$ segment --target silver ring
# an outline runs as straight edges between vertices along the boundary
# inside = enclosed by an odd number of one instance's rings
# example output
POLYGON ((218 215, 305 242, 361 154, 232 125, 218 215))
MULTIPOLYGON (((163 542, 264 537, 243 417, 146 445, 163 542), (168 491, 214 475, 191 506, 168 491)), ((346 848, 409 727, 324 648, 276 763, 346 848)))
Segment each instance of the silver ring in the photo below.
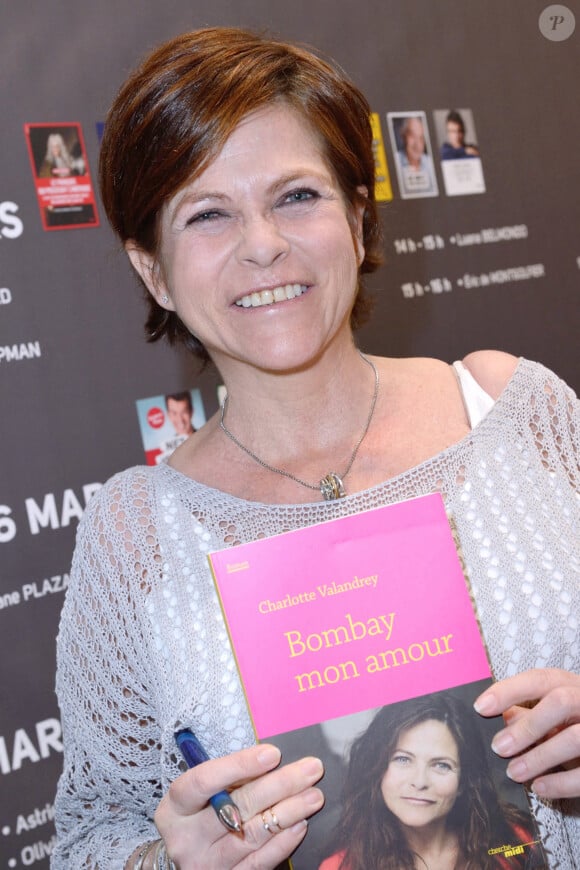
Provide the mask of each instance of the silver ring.
POLYGON ((283 829, 278 819, 273 807, 261 813, 262 820, 264 829, 270 833, 275 834, 283 829), (268 819, 266 814, 270 815, 268 819))

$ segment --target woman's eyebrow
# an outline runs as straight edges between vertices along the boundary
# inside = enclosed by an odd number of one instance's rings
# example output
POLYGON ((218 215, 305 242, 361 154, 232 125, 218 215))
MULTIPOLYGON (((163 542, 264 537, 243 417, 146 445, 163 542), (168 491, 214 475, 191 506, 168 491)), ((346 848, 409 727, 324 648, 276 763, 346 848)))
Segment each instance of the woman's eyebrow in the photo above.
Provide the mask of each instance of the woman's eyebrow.
POLYGON ((312 178, 322 183, 329 184, 331 181, 330 177, 323 174, 318 171, 308 167, 301 167, 284 174, 273 181, 269 188, 270 192, 276 192, 287 185, 304 178, 312 178))
POLYGON ((219 191, 203 190, 187 191, 172 204, 169 206, 168 215, 172 221, 182 208, 187 206, 194 205, 209 200, 223 202, 228 201, 229 197, 224 193, 219 191))
POLYGON ((212 199, 225 200, 229 198, 225 193, 219 191, 203 190, 196 190, 183 193, 183 197, 176 202, 176 207, 179 207, 183 204, 187 204, 199 202, 208 199, 212 199))

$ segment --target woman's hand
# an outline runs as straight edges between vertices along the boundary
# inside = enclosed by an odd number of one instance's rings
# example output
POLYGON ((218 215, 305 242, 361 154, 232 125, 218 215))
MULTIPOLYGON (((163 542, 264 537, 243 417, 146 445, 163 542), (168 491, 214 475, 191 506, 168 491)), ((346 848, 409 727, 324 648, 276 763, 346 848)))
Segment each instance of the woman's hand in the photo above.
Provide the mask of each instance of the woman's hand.
POLYGON ((508 777, 517 782, 531 782, 531 788, 540 797, 550 799, 580 796, 580 676, 561 669, 533 669, 497 682, 483 693, 475 702, 475 708, 483 717, 503 714, 507 727, 498 733, 492 742, 492 748, 501 757, 512 758, 507 768, 508 777), (522 708, 521 704, 533 704, 522 708))
POLYGON ((291 854, 304 837, 307 829, 306 819, 322 807, 324 800, 321 790, 313 787, 324 773, 320 759, 306 758, 279 768, 280 752, 275 746, 261 744, 219 759, 208 761, 184 773, 174 781, 158 806, 154 821, 165 842, 168 854, 180 870, 271 870, 291 854), (224 789, 230 791, 242 817, 242 834, 227 832, 208 803, 210 797, 224 789))

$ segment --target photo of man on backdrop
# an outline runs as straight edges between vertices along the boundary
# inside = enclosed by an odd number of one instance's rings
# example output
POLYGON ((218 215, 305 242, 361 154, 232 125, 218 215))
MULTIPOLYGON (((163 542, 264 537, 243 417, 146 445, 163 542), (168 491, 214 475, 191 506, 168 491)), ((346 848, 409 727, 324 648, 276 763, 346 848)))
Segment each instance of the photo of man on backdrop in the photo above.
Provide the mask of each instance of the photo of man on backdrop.
POLYGON ((426 116, 421 110, 413 112, 392 112, 387 115, 392 146, 395 156, 398 181, 401 197, 405 199, 437 196, 439 191, 435 174, 426 116))

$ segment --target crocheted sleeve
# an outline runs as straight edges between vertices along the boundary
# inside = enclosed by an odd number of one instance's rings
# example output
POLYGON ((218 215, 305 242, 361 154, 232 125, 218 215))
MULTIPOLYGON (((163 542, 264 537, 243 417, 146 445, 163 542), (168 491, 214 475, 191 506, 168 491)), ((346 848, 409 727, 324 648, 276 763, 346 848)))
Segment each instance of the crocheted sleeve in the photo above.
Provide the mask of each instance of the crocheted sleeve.
POLYGON ((142 600, 155 564, 155 534, 145 485, 140 488, 138 475, 121 475, 113 479, 92 499, 79 528, 69 587, 62 615, 57 646, 57 692, 61 709, 65 749, 63 769, 56 800, 57 845, 50 865, 55 870, 121 868, 139 843, 157 836, 151 819, 161 796, 159 760, 160 745, 153 700, 154 674, 147 671, 150 643, 142 600))
POLYGON ((537 365, 545 376, 543 386, 543 398, 545 405, 538 399, 536 394, 532 395, 530 409, 530 427, 545 467, 552 469, 552 452, 554 448, 572 487, 580 495, 580 403, 574 391, 549 370, 537 365))

